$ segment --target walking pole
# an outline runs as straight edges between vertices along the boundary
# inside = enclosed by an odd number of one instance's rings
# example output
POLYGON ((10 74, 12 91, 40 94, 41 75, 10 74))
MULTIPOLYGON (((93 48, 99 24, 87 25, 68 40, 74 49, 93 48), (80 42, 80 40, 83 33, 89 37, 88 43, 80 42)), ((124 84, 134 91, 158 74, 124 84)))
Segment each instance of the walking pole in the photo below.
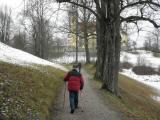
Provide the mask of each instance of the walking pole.
POLYGON ((82 99, 83 95, 82 97, 82 91, 80 91, 80 96, 81 100, 80 98, 81 102, 81 108, 82 108, 81 112, 85 112, 84 111, 83 109, 85 108, 83 108, 84 106, 83 99, 82 101, 83 97, 82 99))
POLYGON ((63 109, 65 107, 66 97, 66 81, 65 83, 64 90, 65 88, 64 93, 63 105, 63 109))

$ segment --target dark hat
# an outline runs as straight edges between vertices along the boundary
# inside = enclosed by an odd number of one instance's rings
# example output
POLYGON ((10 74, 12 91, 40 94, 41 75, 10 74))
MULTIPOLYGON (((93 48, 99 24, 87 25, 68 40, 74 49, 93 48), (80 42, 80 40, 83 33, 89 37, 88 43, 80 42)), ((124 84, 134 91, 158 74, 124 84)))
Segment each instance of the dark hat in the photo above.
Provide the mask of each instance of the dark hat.
POLYGON ((74 64, 73 66, 73 70, 75 68, 78 68, 78 65, 74 64))

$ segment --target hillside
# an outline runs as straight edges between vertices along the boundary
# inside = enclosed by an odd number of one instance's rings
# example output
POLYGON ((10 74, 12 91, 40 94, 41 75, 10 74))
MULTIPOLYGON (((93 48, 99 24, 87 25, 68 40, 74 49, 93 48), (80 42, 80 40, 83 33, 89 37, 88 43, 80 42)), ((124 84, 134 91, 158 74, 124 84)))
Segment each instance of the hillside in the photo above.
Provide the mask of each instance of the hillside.
POLYGON ((19 65, 24 66, 34 66, 34 64, 39 65, 46 65, 54 67, 60 69, 64 71, 66 71, 68 70, 64 67, 58 64, 56 64, 52 62, 50 62, 46 60, 39 58, 33 55, 17 49, 11 47, 0 42, 0 61, 4 61, 5 62, 19 65))
POLYGON ((48 119, 51 115, 52 111, 52 106, 59 91, 63 82, 62 82, 64 75, 67 70, 66 68, 60 65, 52 63, 34 56, 30 54, 23 52, 23 51, 12 48, 4 44, 0 43, 0 120, 44 120, 48 119))

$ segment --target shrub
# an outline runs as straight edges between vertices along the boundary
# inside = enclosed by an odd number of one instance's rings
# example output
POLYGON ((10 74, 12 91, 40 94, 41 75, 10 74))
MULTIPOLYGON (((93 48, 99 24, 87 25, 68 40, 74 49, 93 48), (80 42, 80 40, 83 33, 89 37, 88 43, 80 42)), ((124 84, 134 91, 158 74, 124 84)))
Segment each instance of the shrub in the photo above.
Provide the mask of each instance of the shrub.
POLYGON ((128 53, 136 54, 136 55, 140 53, 137 51, 128 51, 128 53))
POLYGON ((144 66, 136 66, 133 68, 133 72, 138 75, 148 75, 159 74, 153 69, 155 68, 144 66))
POLYGON ((125 62, 121 63, 122 70, 123 69, 129 69, 133 67, 133 65, 127 62, 125 62))
POLYGON ((153 52, 153 56, 156 57, 160 58, 160 53, 153 52))
POLYGON ((158 75, 160 75, 160 65, 158 68, 158 75))

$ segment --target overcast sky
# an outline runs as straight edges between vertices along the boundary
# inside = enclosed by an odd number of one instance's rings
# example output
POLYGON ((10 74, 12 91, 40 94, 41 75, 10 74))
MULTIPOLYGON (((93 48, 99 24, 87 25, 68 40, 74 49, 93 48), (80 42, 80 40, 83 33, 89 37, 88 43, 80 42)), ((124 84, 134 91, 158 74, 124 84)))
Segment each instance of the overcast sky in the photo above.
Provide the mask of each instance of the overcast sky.
POLYGON ((6 5, 12 7, 13 8, 17 8, 22 2, 22 0, 0 0, 0 4, 2 5, 6 5))
POLYGON ((12 12, 11 14, 14 21, 14 22, 18 22, 16 21, 17 15, 22 9, 23 7, 23 0, 0 0, 0 8, 5 8, 3 7, 7 6, 7 8, 11 8, 12 12))
POLYGON ((12 11, 15 12, 18 10, 20 10, 21 7, 22 9, 23 4, 23 0, 0 0, 0 6, 2 7, 6 5, 7 6, 10 8, 12 8, 12 11))

